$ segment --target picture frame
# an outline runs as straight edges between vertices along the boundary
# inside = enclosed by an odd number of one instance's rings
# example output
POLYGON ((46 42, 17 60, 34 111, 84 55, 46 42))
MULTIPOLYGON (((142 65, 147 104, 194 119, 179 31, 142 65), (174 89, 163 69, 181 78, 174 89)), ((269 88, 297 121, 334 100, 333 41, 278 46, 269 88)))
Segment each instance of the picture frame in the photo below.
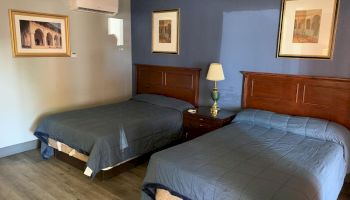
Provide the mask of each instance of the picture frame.
POLYGON ((169 10, 153 11, 152 16, 152 53, 179 54, 179 49, 180 27, 180 9, 172 9, 174 10, 169 10))
POLYGON ((280 19, 277 57, 301 58, 320 59, 332 59, 337 25, 339 3, 340 0, 282 0, 280 19))
POLYGON ((67 57, 71 56, 69 29, 69 20, 68 16, 52 14, 15 10, 10 9, 9 12, 10 29, 11 35, 12 49, 14 57, 67 57))

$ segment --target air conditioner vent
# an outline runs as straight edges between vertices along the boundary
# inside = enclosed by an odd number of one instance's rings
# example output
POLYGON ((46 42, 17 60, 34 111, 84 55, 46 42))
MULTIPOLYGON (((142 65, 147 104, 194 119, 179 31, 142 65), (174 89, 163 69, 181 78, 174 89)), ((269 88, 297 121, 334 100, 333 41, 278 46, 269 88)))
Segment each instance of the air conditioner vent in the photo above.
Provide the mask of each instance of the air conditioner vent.
POLYGON ((104 14, 110 15, 114 15, 118 13, 119 1, 120 0, 98 0, 100 1, 92 0, 70 0, 71 2, 71 6, 72 10, 78 11, 89 12, 104 14))
POLYGON ((98 13, 110 15, 115 15, 116 13, 108 11, 93 9, 81 7, 78 7, 77 10, 80 11, 87 12, 98 13))

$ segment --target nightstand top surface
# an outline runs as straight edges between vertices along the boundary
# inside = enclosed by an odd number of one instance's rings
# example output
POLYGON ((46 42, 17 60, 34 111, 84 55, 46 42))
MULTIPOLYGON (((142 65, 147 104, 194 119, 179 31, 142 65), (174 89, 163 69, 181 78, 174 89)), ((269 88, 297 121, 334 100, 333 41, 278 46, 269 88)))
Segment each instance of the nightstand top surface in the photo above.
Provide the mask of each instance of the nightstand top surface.
POLYGON ((197 111, 196 113, 192 114, 186 111, 185 112, 190 115, 195 115, 204 117, 208 118, 217 119, 225 120, 224 119, 230 118, 235 115, 236 115, 236 112, 230 111, 224 109, 220 109, 217 116, 215 117, 212 116, 210 112, 210 107, 201 106, 196 109, 197 111))

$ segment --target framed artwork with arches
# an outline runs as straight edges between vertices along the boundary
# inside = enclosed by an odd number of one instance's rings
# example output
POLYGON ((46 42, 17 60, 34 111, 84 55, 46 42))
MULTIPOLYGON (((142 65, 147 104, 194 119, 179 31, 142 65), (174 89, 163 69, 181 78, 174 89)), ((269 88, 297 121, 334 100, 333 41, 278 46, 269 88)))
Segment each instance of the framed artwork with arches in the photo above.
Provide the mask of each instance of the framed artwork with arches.
POLYGON ((69 21, 68 16, 31 12, 16 10, 9 10, 9 14, 11 35, 13 56, 18 57, 67 57, 71 55, 69 31, 69 21))

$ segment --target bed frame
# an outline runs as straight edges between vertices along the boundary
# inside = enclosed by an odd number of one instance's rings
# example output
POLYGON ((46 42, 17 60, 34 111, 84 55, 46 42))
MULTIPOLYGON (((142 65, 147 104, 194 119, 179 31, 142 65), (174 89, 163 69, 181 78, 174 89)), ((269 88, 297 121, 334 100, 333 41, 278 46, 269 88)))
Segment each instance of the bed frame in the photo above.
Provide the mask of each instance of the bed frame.
MULTIPOLYGON (((136 64, 136 80, 137 86, 136 93, 141 94, 145 93, 152 94, 158 94, 183 100, 188 102, 198 107, 199 93, 199 82, 201 69, 197 68, 172 67, 136 64)), ((55 150, 55 157, 79 169, 84 170, 86 165, 87 156, 77 152, 73 156, 67 155, 73 150, 62 143, 61 151, 57 151, 56 141, 51 141, 51 145, 55 150)), ((119 164, 111 169, 99 172, 96 177, 103 180, 110 178, 127 170, 134 166, 145 162, 153 152, 144 155, 119 164)), ((174 144, 170 144, 170 146, 178 143, 174 141, 174 144)))
POLYGON ((166 96, 172 97, 186 101, 197 107, 199 98, 199 85, 200 73, 201 69, 197 68, 168 67, 148 65, 136 64, 137 71, 137 76, 136 74, 137 82, 137 94, 147 93, 150 94, 158 94, 166 96))
POLYGON ((266 73, 248 72, 242 72, 244 76, 244 89, 242 102, 243 108, 251 108, 267 110, 284 114, 315 117, 333 121, 343 125, 349 129, 350 129, 350 79, 296 75, 287 75, 266 73))

